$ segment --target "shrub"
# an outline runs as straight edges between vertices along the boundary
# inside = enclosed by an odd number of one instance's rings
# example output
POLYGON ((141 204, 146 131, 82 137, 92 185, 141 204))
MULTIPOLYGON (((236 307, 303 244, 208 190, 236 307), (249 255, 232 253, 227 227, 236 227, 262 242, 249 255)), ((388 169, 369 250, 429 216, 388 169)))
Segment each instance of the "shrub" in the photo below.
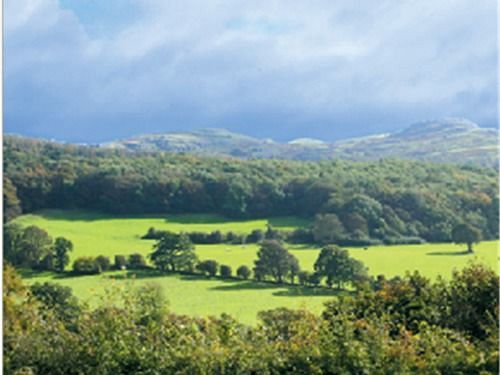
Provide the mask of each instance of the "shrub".
POLYGON ((131 269, 144 269, 146 266, 146 261, 143 255, 138 253, 134 253, 129 256, 128 261, 128 267, 131 269))
POLYGON ((314 243, 314 237, 312 231, 309 229, 299 228, 287 234, 286 238, 287 242, 294 243, 305 243, 309 244, 314 243))
POLYGON ((248 235, 247 240, 248 243, 256 243, 261 242, 265 237, 265 232, 259 229, 255 229, 248 235))
POLYGON ((307 281, 314 286, 318 286, 320 284, 321 280, 321 276, 317 273, 313 273, 311 274, 310 274, 307 281))
POLYGON ((109 257, 108 257, 101 255, 97 257, 96 256, 95 260, 100 267, 101 271, 107 271, 110 269, 111 265, 111 263, 109 257))
POLYGON ((245 280, 249 278, 251 274, 249 267, 243 265, 239 267, 238 268, 236 272, 238 277, 245 280))
POLYGON ((127 260, 125 256, 121 255, 115 255, 114 262, 114 268, 118 270, 125 269, 127 266, 127 260))
POLYGON ((226 265, 221 265, 220 268, 220 274, 222 278, 230 278, 232 275, 232 270, 230 266, 226 265))
POLYGON ((303 286, 307 285, 308 281, 309 281, 310 273, 306 271, 300 271, 298 274, 298 276, 299 284, 303 286))
POLYGON ((200 272, 204 274, 208 274, 210 276, 215 276, 217 272, 218 264, 215 260, 206 260, 201 262, 196 265, 196 269, 200 271, 200 272))
POLYGON ((102 271, 99 264, 94 258, 90 257, 79 257, 81 258, 76 259, 73 264, 73 270, 76 274, 85 275, 98 274, 102 271))

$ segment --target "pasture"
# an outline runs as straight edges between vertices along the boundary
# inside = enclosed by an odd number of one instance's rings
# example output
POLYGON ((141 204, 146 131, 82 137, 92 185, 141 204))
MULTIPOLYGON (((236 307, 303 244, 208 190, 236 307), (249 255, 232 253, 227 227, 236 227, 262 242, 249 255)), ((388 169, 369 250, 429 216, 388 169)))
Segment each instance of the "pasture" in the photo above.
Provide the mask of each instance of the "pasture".
MULTIPOLYGON (((147 256, 151 251, 154 241, 139 239, 151 227, 177 232, 182 231, 208 231, 219 230, 226 232, 250 233, 253 229, 265 229, 268 223, 281 230, 290 230, 310 224, 305 220, 292 217, 239 221, 230 220, 216 215, 194 215, 114 216, 77 211, 46 210, 35 214, 22 216, 14 221, 24 226, 35 225, 45 229, 52 237, 63 236, 71 240, 74 245, 74 250, 70 255, 72 260, 82 256, 92 256, 105 255, 111 257, 118 254, 126 255, 137 252, 147 256)), ((366 250, 362 248, 349 248, 351 255, 365 263, 372 275, 384 274, 389 277, 403 274, 407 271, 417 270, 427 277, 435 278, 438 274, 449 279, 453 269, 461 269, 471 260, 485 263, 496 269, 498 241, 485 241, 476 246, 474 255, 464 253, 465 245, 443 244, 373 246, 366 250)), ((196 250, 200 259, 213 259, 222 264, 227 264, 235 270, 240 265, 252 266, 259 246, 255 244, 237 245, 217 244, 215 245, 196 245, 196 250)), ((299 260, 302 269, 311 270, 319 252, 318 248, 301 245, 286 245, 299 260)))
MULTIPOLYGON (((135 278, 130 278, 131 272, 110 272, 97 276, 63 277, 50 273, 23 273, 24 278, 28 283, 54 281, 71 287, 79 298, 94 303, 105 287, 113 285, 123 288, 130 284, 137 285, 150 282, 160 283, 173 312, 197 316, 216 315, 226 312, 245 323, 255 323, 257 311, 284 306, 292 308, 307 307, 310 311, 319 312, 324 302, 333 296, 332 292, 322 289, 317 290, 258 283, 248 281, 224 280, 182 275, 164 275, 146 271, 137 273, 135 278)), ((112 257, 116 254, 127 255, 137 251, 145 255, 150 253, 154 241, 139 239, 149 227, 177 231, 209 231, 216 230, 248 233, 253 229, 265 229, 268 222, 280 229, 292 229, 309 223, 295 218, 281 218, 268 220, 232 221, 213 215, 184 215, 119 217, 80 212, 45 211, 37 214, 22 216, 15 221, 22 225, 36 225, 47 230, 52 237, 63 236, 71 240, 76 248, 70 257, 106 255, 112 257)), ((439 275, 449 279, 453 270, 462 268, 470 261, 482 262, 496 269, 498 241, 487 241, 475 246, 475 254, 466 254, 463 246, 452 244, 399 245, 348 249, 351 255, 365 264, 372 275, 383 274, 390 277, 417 270, 422 274, 433 279, 439 275)), ((234 273, 239 265, 253 266, 258 248, 256 244, 238 245, 218 244, 214 245, 196 245, 196 252, 201 260, 212 259, 232 267, 234 273)), ((298 259, 303 270, 312 270, 320 248, 301 245, 286 245, 298 259)))
POLYGON ((142 272, 138 271, 134 272, 135 277, 125 271, 116 271, 94 276, 64 277, 48 272, 40 273, 23 273, 24 281, 29 284, 37 282, 55 282, 72 288, 74 293, 80 300, 85 301, 93 305, 99 302, 105 288, 110 288, 118 290, 153 283, 160 285, 169 304, 170 310, 178 314, 193 316, 220 316, 223 312, 231 315, 242 323, 249 324, 255 324, 258 312, 263 310, 276 308, 285 306, 289 308, 305 308, 316 313, 322 312, 323 303, 335 295, 335 291, 331 291, 321 288, 316 289, 285 286, 248 281, 226 280, 197 276, 173 274, 159 274, 153 271, 142 272))

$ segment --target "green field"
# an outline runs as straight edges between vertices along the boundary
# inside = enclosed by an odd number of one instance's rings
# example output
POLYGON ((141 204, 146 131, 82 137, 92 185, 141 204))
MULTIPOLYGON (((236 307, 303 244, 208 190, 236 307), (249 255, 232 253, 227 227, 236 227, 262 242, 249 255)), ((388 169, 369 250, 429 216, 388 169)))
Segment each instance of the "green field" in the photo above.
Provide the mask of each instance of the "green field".
MULTIPOLYGON (((282 218, 269 220, 231 221, 215 215, 183 215, 119 217, 77 212, 45 211, 34 215, 25 215, 15 221, 23 225, 37 225, 47 230, 52 237, 63 236, 71 240, 76 246, 71 258, 86 255, 90 256, 124 254, 139 252, 145 255, 149 253, 154 242, 139 239, 150 227, 179 231, 208 231, 217 230, 247 233, 254 229, 265 229, 267 222, 280 229, 290 229, 309 224, 305 221, 293 218, 282 218)), ((258 311, 281 306, 296 307, 304 306, 314 311, 319 311, 324 301, 332 297, 323 295, 302 295, 312 293, 309 289, 301 289, 249 282, 199 278, 176 275, 163 276, 142 274, 133 283, 138 284, 153 281, 161 284, 174 312, 197 315, 229 313, 243 322, 253 323, 258 311)), ((476 246, 474 254, 464 254, 464 247, 452 244, 398 245, 390 246, 374 246, 366 250, 362 248, 349 248, 351 255, 364 262, 372 275, 384 274, 388 277, 402 275, 407 271, 417 270, 427 277, 435 278, 438 274, 449 279, 453 269, 461 269, 470 261, 484 262, 497 270, 498 241, 486 241, 476 246)), ((28 282, 52 280, 70 286, 80 298, 93 300, 92 293, 100 293, 105 286, 110 284, 125 285, 121 279, 126 273, 118 274, 119 278, 112 279, 113 272, 98 276, 56 278, 53 274, 24 275, 28 282)), ((242 264, 252 266, 259 245, 220 245, 197 245, 196 250, 200 259, 215 259, 220 263, 230 265, 234 270, 242 264)), ((289 244, 288 249, 299 259, 302 269, 311 270, 319 252, 318 248, 289 244)))
POLYGON ((188 232, 195 231, 208 232, 218 230, 224 232, 249 233, 254 229, 260 229, 265 230, 268 223, 279 230, 292 230, 301 226, 306 226, 310 223, 303 219, 291 217, 283 217, 268 219, 235 221, 216 215, 156 215, 114 216, 78 211, 45 210, 32 215, 25 215, 18 218, 14 221, 22 225, 35 225, 47 230, 52 237, 64 236, 74 243, 74 251, 71 255, 71 260, 81 256, 90 256, 122 254, 126 255, 136 252, 146 255, 151 252, 152 242, 139 239, 150 227, 177 232, 184 231, 188 232))
POLYGON ((258 311, 286 306, 290 308, 306 308, 311 311, 318 313, 322 310, 323 303, 332 297, 335 292, 319 288, 314 292, 309 288, 290 287, 244 281, 213 279, 202 277, 169 274, 160 276, 151 271, 144 274, 138 273, 137 277, 124 279, 126 272, 111 272, 96 276, 65 277, 61 278, 51 273, 33 274, 24 274, 25 280, 28 284, 47 281, 59 283, 71 287, 73 291, 81 300, 89 302, 91 305, 96 303, 106 287, 127 288, 131 286, 138 286, 148 283, 155 283, 160 285, 168 301, 172 312, 194 316, 205 316, 210 315, 217 316, 226 312, 243 323, 255 324, 258 311))

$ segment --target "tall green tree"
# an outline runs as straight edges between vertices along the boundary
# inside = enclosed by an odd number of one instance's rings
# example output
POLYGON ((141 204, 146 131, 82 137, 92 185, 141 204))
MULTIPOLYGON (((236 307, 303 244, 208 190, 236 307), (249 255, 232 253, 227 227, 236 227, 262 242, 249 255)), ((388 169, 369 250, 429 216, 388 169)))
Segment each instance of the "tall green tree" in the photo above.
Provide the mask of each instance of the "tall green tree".
POLYGON ((153 246, 153 251, 149 256, 151 260, 160 271, 164 271, 169 270, 174 271, 181 270, 192 269, 197 260, 197 257, 194 250, 194 246, 186 234, 178 234, 170 232, 165 232, 153 246))
POLYGON ((326 283, 330 286, 336 283, 338 288, 342 288, 344 282, 354 282, 366 275, 366 269, 361 262, 350 257, 347 251, 336 246, 327 246, 322 249, 314 265, 314 268, 317 274, 322 277, 326 277, 326 283))
POLYGON ((481 234, 480 230, 468 224, 459 224, 453 228, 452 233, 452 239, 454 243, 461 244, 467 244, 467 248, 469 253, 473 253, 473 244, 481 242, 481 234))
POLYGON ((315 242, 326 244, 329 243, 334 243, 342 239, 345 235, 345 229, 342 223, 336 214, 320 214, 316 216, 312 230, 315 242))
POLYGON ((257 254, 258 258, 255 262, 254 274, 259 275, 271 276, 279 283, 283 282, 283 278, 289 274, 293 268, 296 274, 298 271, 298 260, 291 254, 288 251, 280 242, 273 240, 268 240, 263 242, 257 254))
POLYGON ((55 270, 59 272, 63 272, 65 267, 69 264, 69 254, 67 254, 73 250, 73 245, 71 241, 67 239, 62 237, 57 237, 54 243, 54 266, 55 270))
POLYGON ((23 229, 14 224, 10 224, 5 227, 4 237, 5 245, 4 253, 6 260, 16 266, 35 268, 43 266, 52 255, 52 239, 45 230, 35 226, 29 226, 23 229))

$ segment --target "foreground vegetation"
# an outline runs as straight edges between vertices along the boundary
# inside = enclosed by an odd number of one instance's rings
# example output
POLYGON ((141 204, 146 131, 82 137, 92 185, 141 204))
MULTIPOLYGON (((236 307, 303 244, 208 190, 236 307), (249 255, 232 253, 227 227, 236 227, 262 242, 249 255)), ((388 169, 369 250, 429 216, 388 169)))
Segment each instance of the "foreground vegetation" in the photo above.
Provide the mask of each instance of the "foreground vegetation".
POLYGON ((119 291, 111 289, 94 308, 78 303, 68 290, 50 285, 37 285, 27 290, 12 268, 8 266, 4 272, 4 369, 8 373, 67 374, 91 373, 108 374, 131 373, 234 374, 263 373, 326 374, 341 373, 407 374, 412 373, 498 373, 498 277, 492 270, 479 265, 473 265, 454 274, 450 282, 432 283, 417 273, 403 278, 384 281, 361 289, 355 297, 344 296, 327 303, 319 316, 305 309, 291 310, 283 308, 260 312, 258 325, 251 327, 242 325, 225 313, 217 318, 191 318, 171 313, 159 288, 153 285, 119 291))

